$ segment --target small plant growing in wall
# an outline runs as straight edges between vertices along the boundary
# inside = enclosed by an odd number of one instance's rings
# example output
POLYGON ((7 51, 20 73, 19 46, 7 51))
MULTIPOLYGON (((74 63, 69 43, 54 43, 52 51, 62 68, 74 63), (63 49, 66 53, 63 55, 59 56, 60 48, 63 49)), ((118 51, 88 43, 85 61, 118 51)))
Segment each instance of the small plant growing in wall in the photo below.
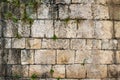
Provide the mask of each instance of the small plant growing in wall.
POLYGON ((33 75, 32 73, 31 80, 36 80, 38 76, 36 76, 38 75, 34 73, 33 75))
POLYGON ((13 76, 13 79, 20 79, 22 77, 20 75, 16 74, 13 76))
POLYGON ((84 66, 87 59, 84 59, 82 64, 80 64, 84 66))
POLYGON ((54 34, 52 38, 55 42, 57 39, 58 39, 56 35, 54 34))
POLYGON ((53 76, 54 70, 52 69, 50 70, 51 78, 53 76))
POLYGON ((60 77, 57 77, 59 78, 55 78, 58 80, 60 80, 60 77))

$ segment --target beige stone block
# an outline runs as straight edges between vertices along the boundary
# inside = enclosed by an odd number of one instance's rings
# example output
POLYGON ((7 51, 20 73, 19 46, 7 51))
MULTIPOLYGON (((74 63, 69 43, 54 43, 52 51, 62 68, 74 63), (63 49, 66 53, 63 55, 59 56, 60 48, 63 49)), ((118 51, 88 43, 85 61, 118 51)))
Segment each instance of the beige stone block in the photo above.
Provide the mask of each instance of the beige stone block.
POLYGON ((120 51, 117 51, 116 54, 116 59, 117 63, 120 63, 120 51))
POLYGON ((79 50, 77 49, 81 50, 84 50, 86 45, 86 40, 84 39, 72 39, 71 42, 71 49, 79 50))
POLYGON ((49 74, 51 67, 51 65, 30 65, 29 70, 29 77, 30 77, 34 74, 38 75, 36 76, 39 77, 43 77, 41 78, 50 77, 50 72, 49 74))
POLYGON ((53 37, 53 31, 54 33, 53 28, 53 21, 51 20, 35 20, 31 28, 31 36, 34 37, 49 37, 49 38, 53 37))
POLYGON ((119 22, 115 22, 115 27, 114 25, 115 29, 115 36, 116 38, 120 38, 120 22, 118 21, 119 22))
POLYGON ((5 38, 5 48, 11 48, 11 40, 12 42, 11 38, 5 38))
POLYGON ((74 62, 75 51, 71 50, 57 50, 57 64, 73 64, 74 62))
POLYGON ((34 64, 34 50, 21 50, 21 64, 34 64))
POLYGON ((54 71, 53 76, 55 78, 59 78, 57 77, 61 78, 65 78, 65 65, 54 65, 53 68, 54 71))
POLYGON ((55 33, 57 37, 62 38, 75 38, 76 37, 77 25, 76 21, 75 20, 71 20, 67 22, 65 21, 59 21, 61 20, 55 22, 55 33))
POLYGON ((77 50, 76 52, 75 63, 83 63, 81 64, 92 63, 93 62, 92 55, 90 50, 77 50))
POLYGON ((75 18, 80 19, 82 19, 80 18, 85 19, 92 19, 94 17, 92 17, 91 4, 71 4, 70 7, 69 7, 71 12, 68 14, 70 14, 70 18, 72 18, 77 19, 75 18))
POLYGON ((80 64, 74 64, 70 65, 66 65, 66 77, 69 78, 85 78, 86 76, 86 71, 85 66, 83 66, 80 64))
POLYGON ((42 48, 56 49, 69 49, 69 40, 67 39, 63 39, 65 40, 61 39, 54 40, 50 39, 43 39, 42 44, 42 48))
POLYGON ((72 0, 72 3, 81 3, 86 4, 90 4, 94 3, 94 0, 72 0))
POLYGON ((107 76, 107 65, 96 65, 92 64, 88 64, 86 65, 87 73, 87 78, 91 78, 95 79, 106 78, 107 76))
POLYGON ((65 19, 69 17, 69 6, 67 5, 59 5, 59 18, 61 19, 65 19))
POLYGON ((109 15, 109 10, 108 6, 99 5, 95 5, 93 8, 94 12, 93 13, 95 19, 109 19, 110 18, 109 15))
POLYGON ((56 55, 54 50, 35 50, 35 64, 55 64, 55 57, 56 55))
POLYGON ((100 39, 111 39, 112 38, 113 30, 113 23, 110 21, 95 21, 95 38, 100 39))
POLYGON ((78 24, 77 37, 80 38, 93 38, 94 36, 94 22, 91 20, 80 20, 79 22, 78 20, 78 24))
POLYGON ((19 38, 12 38, 12 48, 25 48, 25 38, 17 39, 19 38))
POLYGON ((70 4, 71 2, 71 0, 55 0, 56 2, 56 4, 62 3, 63 4, 70 4))
POLYGON ((119 66, 115 65, 108 65, 108 77, 113 78, 117 78, 118 76, 118 68, 117 67, 119 66))
POLYGON ((102 39, 102 49, 117 49, 117 40, 113 39, 113 40, 104 39, 103 41, 102 39))
POLYGON ((29 49, 40 49, 41 47, 41 39, 31 38, 26 38, 26 48, 29 49))

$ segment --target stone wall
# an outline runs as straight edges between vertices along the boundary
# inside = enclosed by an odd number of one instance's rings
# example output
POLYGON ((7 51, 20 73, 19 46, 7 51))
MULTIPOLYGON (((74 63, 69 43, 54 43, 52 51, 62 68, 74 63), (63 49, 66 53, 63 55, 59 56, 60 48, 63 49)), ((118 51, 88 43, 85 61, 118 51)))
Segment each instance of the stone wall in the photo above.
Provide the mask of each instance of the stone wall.
MULTIPOLYGON (((31 14, 31 17, 34 19, 34 23, 32 25, 28 24, 24 24, 20 21, 16 24, 9 20, 4 20, 3 14, 7 10, 13 9, 2 4, 0 8, 1 13, 0 28, 0 80, 30 80, 31 76, 36 75, 38 78, 38 80, 95 80, 120 80, 120 0, 42 0, 41 3, 37 9, 36 13, 31 14), (22 36, 19 38, 17 37, 22 36)), ((18 12, 15 7, 12 12, 18 12)), ((29 14, 31 10, 28 8, 27 10, 29 14)))

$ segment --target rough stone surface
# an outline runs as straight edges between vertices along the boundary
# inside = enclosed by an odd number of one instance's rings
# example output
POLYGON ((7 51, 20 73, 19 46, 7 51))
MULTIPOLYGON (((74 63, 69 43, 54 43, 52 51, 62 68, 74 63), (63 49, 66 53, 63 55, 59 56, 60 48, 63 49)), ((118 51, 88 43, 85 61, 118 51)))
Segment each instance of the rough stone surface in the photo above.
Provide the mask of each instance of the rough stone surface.
POLYGON ((74 61, 75 51, 69 50, 57 50, 57 64, 67 64, 74 63, 74 61))
POLYGON ((21 6, 13 5, 13 4, 17 4, 16 0, 11 4, 7 3, 8 4, 1 2, 4 0, 0 0, 0 80, 32 80, 33 76, 37 78, 34 80, 120 80, 120 22, 120 0, 20 0, 21 6), (10 17, 6 18, 8 13, 10 17), (9 14, 10 11, 13 15, 9 14), (15 19, 18 18, 18 22, 17 19, 15 19))
POLYGON ((107 76, 107 66, 105 65, 97 65, 90 64, 86 65, 87 74, 87 78, 94 78, 92 79, 98 78, 96 79, 102 78, 106 78, 107 76))
POLYGON ((73 19, 77 18, 82 19, 80 18, 85 19, 87 18, 88 19, 92 19, 93 18, 91 9, 91 5, 89 4, 71 4, 70 7, 70 11, 72 11, 68 14, 70 14, 70 18, 75 18, 73 19))
POLYGON ((26 40, 26 48, 29 49, 40 49, 41 47, 41 39, 28 38, 26 40))
POLYGON ((35 63, 38 64, 55 64, 55 51, 53 50, 35 50, 35 63))
POLYGON ((31 33, 32 37, 52 37, 53 35, 53 21, 51 20, 38 20, 34 21, 34 22, 31 29, 33 31, 31 33))
POLYGON ((65 65, 57 65, 53 66, 53 68, 54 72, 53 77, 58 78, 65 78, 65 65))
POLYGON ((66 68, 66 72, 67 78, 85 78, 86 76, 86 71, 85 66, 83 66, 79 64, 75 64, 73 65, 67 65, 66 68))
POLYGON ((56 21, 55 24, 55 33, 57 37, 62 38, 75 38, 76 37, 76 33, 77 27, 76 21, 72 20, 68 21, 56 21), (62 26, 62 27, 61 28, 61 26, 62 26))

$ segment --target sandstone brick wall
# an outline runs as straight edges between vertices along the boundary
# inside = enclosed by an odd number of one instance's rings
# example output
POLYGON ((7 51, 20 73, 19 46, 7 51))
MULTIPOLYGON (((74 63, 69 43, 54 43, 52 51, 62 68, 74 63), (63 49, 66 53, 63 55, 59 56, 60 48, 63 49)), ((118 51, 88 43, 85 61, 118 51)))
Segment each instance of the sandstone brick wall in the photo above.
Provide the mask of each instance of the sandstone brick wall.
MULTIPOLYGON (((0 15, 1 13, 0 20, 0 80, 30 80, 30 78, 33 74, 37 74, 38 80, 60 80, 75 80, 120 80, 120 0, 42 0, 38 8, 36 13, 32 13, 31 16, 34 20, 34 22, 32 25, 28 24, 23 24, 19 19, 19 23, 14 23, 9 20, 4 20, 3 13, 7 10, 12 9, 8 7, 6 9, 5 5, 1 4, 0 9, 0 15), (51 74, 50 70, 53 70, 53 74, 51 74), (22 78, 14 78, 19 76, 22 78), (22 38, 18 38, 19 35, 22 38)), ((17 12, 17 8, 13 8, 13 12, 17 12)), ((31 10, 28 8, 27 10, 29 14, 31 10)))

